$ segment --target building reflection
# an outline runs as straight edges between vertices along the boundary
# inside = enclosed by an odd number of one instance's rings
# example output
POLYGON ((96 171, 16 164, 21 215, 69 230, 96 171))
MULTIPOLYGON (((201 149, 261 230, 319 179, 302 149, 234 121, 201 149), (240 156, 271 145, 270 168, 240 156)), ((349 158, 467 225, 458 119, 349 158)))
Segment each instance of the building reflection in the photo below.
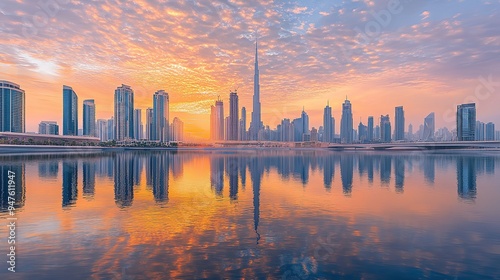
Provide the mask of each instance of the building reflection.
POLYGON ((212 156, 210 159, 210 178, 211 186, 212 190, 214 190, 217 196, 221 197, 223 195, 224 177, 224 158, 216 156, 212 156))
POLYGON ((168 202, 169 196, 168 198, 169 190, 168 192, 169 182, 169 167, 170 153, 161 153, 149 156, 149 168, 148 172, 150 175, 151 185, 154 198, 157 203, 163 203, 168 202))
POLYGON ((134 159, 134 154, 128 153, 119 153, 114 156, 114 186, 115 202, 117 206, 121 208, 128 207, 132 205, 134 192, 133 193, 134 177, 134 159))
POLYGON ((334 178, 335 168, 335 158, 331 156, 329 156, 323 158, 324 165, 323 166, 323 182, 326 190, 330 191, 331 189, 334 178))
POLYGON ((59 162, 58 161, 54 161, 50 160, 52 161, 40 161, 38 164, 38 168, 39 176, 43 178, 52 178, 54 179, 58 177, 59 166, 59 162))
POLYGON ((405 160, 404 158, 400 156, 396 156, 395 161, 395 186, 396 192, 401 193, 404 191, 405 170, 405 160))
POLYGON ((264 165, 262 157, 254 157, 250 159, 250 164, 249 166, 252 183, 253 198, 254 216, 254 229, 257 236, 256 239, 256 243, 258 244, 260 239, 260 235, 258 231, 259 222, 260 218, 260 190, 261 186, 262 176, 264 172, 264 165))
POLYGON ((0 212, 7 212, 9 206, 9 198, 13 194, 14 200, 14 207, 16 211, 24 207, 25 203, 26 190, 25 181, 25 163, 21 163, 17 164, 0 165, 0 183, 1 187, 0 192, 0 212), (14 183, 14 187, 9 188, 9 179, 13 179, 14 183), (9 171, 11 171, 10 175, 14 172, 14 177, 9 178, 9 171))
POLYGON ((342 155, 340 159, 341 181, 342 179, 343 193, 346 195, 350 195, 352 191, 353 177, 354 162, 354 158, 352 156, 348 155, 342 155))
POLYGON ((238 165, 239 163, 238 158, 234 157, 229 157, 227 158, 226 159, 226 174, 228 175, 229 179, 229 196, 232 200, 236 200, 238 197, 238 169, 239 171, 238 165))
POLYGON ((390 183, 391 178, 392 162, 392 156, 387 156, 385 155, 380 157, 380 179, 382 184, 385 185, 389 185, 390 183))
POLYGON ((424 158, 424 176, 426 181, 430 184, 434 184, 435 178, 435 160, 434 156, 428 156, 424 158))
POLYGON ((95 187, 96 162, 94 161, 84 161, 82 165, 83 175, 83 196, 88 199, 90 199, 94 197, 95 191, 95 187))
POLYGON ((458 191, 458 195, 460 199, 467 200, 474 200, 476 197, 476 167, 477 162, 475 158, 471 157, 458 157, 457 160, 457 173, 458 191))
POLYGON ((78 185, 78 162, 75 160, 66 160, 68 161, 63 161, 62 166, 62 206, 65 207, 71 206, 75 204, 77 200, 78 192, 77 183, 78 185))

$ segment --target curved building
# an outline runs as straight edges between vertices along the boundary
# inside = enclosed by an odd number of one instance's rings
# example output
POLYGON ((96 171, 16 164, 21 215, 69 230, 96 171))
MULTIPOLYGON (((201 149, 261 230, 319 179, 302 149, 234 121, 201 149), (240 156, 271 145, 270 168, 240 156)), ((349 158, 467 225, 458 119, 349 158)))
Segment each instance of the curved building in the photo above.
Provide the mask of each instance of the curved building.
POLYGON ((21 89, 19 85, 11 82, 5 81, 0 80, 0 132, 8 132, 25 133, 25 91, 21 89))

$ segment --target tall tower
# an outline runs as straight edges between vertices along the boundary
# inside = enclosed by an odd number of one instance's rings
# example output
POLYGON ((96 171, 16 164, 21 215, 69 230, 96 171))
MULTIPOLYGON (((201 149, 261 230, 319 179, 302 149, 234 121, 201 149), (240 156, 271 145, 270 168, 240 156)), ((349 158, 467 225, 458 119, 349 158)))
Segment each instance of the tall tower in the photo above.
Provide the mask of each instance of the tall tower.
POLYGON ((259 77, 258 56, 258 45, 256 40, 255 66, 254 81, 253 109, 252 116, 252 120, 250 126, 250 140, 258 140, 258 135, 260 130, 262 126, 261 117, 260 89, 259 77))
POLYGON ((153 132, 154 140, 164 143, 169 141, 169 96, 167 92, 163 90, 158 90, 153 96, 153 132))
POLYGON ((114 122, 115 140, 120 141, 129 139, 133 139, 134 133, 133 121, 134 103, 134 93, 131 87, 123 84, 115 90, 115 99, 114 118, 114 122))
POLYGON ((353 124, 352 107, 350 101, 346 99, 342 107, 341 131, 341 142, 344 143, 352 143, 353 141, 353 124))
POLYGON ((78 133, 78 110, 77 106, 78 102, 78 98, 74 90, 71 87, 63 85, 63 135, 71 135, 76 136, 78 133))
POLYGON ((232 140, 234 141, 238 140, 238 126, 239 118, 238 113, 239 115, 238 106, 238 96, 236 91, 230 93, 229 118, 229 125, 227 133, 229 134, 228 140, 232 140))
POLYGON ((88 99, 90 100, 84 100, 83 105, 83 135, 95 137, 96 133, 95 124, 95 104, 93 99, 88 99))
POLYGON ((25 133, 25 91, 18 85, 14 83, 0 80, 0 132, 8 132, 25 133))
POLYGON ((395 108, 395 139, 396 141, 400 140, 404 140, 405 119, 404 115, 404 111, 403 106, 400 106, 395 108))
POLYGON ((458 141, 475 141, 476 123, 476 108, 475 103, 470 103, 468 104, 462 104, 457 106, 457 133, 458 141))
POLYGON ((323 142, 329 143, 333 142, 334 136, 334 120, 332 117, 332 112, 331 108, 328 103, 324 110, 323 121, 324 134, 323 137, 323 142))

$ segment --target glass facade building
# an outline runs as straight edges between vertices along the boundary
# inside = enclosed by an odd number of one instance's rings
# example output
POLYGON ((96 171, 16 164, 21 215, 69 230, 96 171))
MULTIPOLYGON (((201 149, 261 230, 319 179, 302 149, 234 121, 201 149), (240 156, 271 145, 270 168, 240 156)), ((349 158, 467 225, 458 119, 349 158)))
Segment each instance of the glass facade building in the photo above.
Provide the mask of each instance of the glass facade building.
POLYGON ((78 98, 75 92, 71 87, 64 85, 63 88, 63 135, 67 135, 78 136, 78 107, 77 109, 78 102, 78 98))
POLYGON ((457 125, 457 141, 475 141, 476 123, 476 108, 475 103, 470 103, 468 104, 462 104, 457 106, 457 119, 456 117, 457 125))
POLYGON ((0 81, 0 132, 6 132, 25 133, 25 91, 21 89, 19 85, 11 82, 5 81, 0 81))

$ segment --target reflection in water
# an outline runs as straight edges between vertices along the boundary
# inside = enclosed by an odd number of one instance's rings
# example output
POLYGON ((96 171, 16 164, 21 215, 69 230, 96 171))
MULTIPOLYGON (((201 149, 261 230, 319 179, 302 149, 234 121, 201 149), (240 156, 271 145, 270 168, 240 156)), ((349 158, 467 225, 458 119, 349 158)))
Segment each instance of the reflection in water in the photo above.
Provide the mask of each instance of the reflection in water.
POLYGON ((250 170, 252 182, 253 197, 254 217, 254 229, 257 235, 256 242, 258 244, 260 239, 260 235, 258 231, 259 222, 260 218, 260 192, 262 176, 264 172, 264 165, 260 157, 254 157, 250 159, 250 170))
POLYGON ((396 190, 398 193, 402 193, 404 189, 405 169, 405 160, 404 158, 400 156, 396 156, 395 159, 395 186, 396 190))
POLYGON ((384 155, 385 156, 381 156, 380 163, 380 179, 383 185, 389 185, 390 183, 391 178, 392 162, 392 158, 393 157, 384 155))
MULTIPOLYGON (((478 162, 475 158, 469 157, 462 157, 457 159, 457 172, 458 190, 458 194, 461 199, 473 201, 476 197, 476 163, 478 162)), ((479 162, 482 163, 482 161, 479 162)))
POLYGON ((76 203, 78 191, 77 187, 78 177, 78 162, 75 160, 72 161, 66 160, 63 163, 63 167, 62 171, 63 175, 62 182, 62 206, 65 207, 70 206, 76 203))
POLYGON ((215 192, 217 196, 222 197, 223 193, 224 181, 224 158, 215 156, 210 159, 210 177, 211 187, 215 192))
POLYGON ((340 161, 341 177, 343 189, 343 193, 346 195, 350 195, 352 191, 354 164, 354 159, 352 156, 346 155, 342 155, 340 161))
POLYGON ((128 207, 132 205, 134 192, 133 193, 134 171, 134 158, 136 159, 133 154, 127 153, 118 153, 114 158, 114 182, 115 202, 117 206, 121 208, 128 207))
POLYGON ((38 164, 38 168, 39 176, 43 178, 57 178, 58 176, 59 166, 59 162, 57 161, 40 161, 38 164))
POLYGON ((238 158, 234 157, 230 157, 226 158, 226 174, 228 175, 229 179, 229 197, 233 200, 237 200, 238 196, 238 167, 239 161, 238 163, 238 158))
POLYGON ((149 166, 151 174, 152 180, 152 185, 153 195, 157 203, 161 203, 168 202, 168 197, 169 175, 169 163, 170 157, 168 153, 164 153, 162 154, 157 154, 150 156, 149 161, 149 166))
POLYGON ((8 201, 12 202, 12 198, 9 200, 9 196, 14 198, 14 205, 15 211, 20 210, 25 204, 26 189, 25 182, 25 163, 13 163, 11 164, 0 164, 0 185, 2 186, 0 190, 0 208, 1 212, 8 211, 9 203, 8 201), (9 180, 13 179, 14 183, 14 187, 9 188, 9 180), (14 177, 9 178, 9 171, 14 172, 14 177), (12 191, 15 192, 12 197, 12 191))
POLYGON ((94 197, 95 191, 95 181, 96 165, 95 161, 91 160, 85 160, 83 163, 83 196, 88 199, 90 199, 94 197))
POLYGON ((424 160, 424 175, 427 182, 432 185, 433 183, 434 185, 435 177, 435 159, 432 157, 425 157, 424 160))

